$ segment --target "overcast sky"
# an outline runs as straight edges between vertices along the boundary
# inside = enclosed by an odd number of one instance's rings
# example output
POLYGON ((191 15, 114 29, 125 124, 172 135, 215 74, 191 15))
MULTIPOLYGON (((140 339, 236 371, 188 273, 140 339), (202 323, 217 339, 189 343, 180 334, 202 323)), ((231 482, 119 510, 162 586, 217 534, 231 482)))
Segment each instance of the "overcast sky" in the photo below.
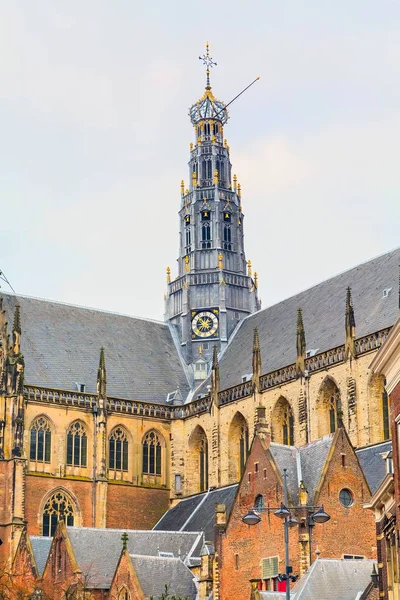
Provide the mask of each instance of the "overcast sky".
POLYGON ((212 56, 218 65, 212 72, 213 92, 226 103, 258 75, 262 79, 232 105, 225 133, 230 146, 233 169, 242 185, 246 251, 259 275, 260 291, 264 307, 375 256, 400 245, 399 156, 400 122, 400 2, 396 0, 247 0, 216 0, 206 3, 166 0, 0 0, 0 266, 18 293, 162 320, 166 265, 176 272, 180 179, 188 180, 189 145, 194 134, 187 114, 189 106, 204 92, 204 72, 198 57, 209 39, 212 56))

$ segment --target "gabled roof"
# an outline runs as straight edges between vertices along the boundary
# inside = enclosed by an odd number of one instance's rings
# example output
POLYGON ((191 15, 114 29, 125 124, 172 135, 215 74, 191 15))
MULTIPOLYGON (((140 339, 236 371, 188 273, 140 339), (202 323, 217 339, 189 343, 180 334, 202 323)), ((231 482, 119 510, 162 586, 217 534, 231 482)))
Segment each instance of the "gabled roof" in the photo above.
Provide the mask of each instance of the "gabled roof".
POLYGON ((40 578, 43 574, 44 570, 52 542, 52 538, 43 536, 30 536, 30 540, 31 546, 38 572, 40 578))
POLYGON ((356 452, 357 456, 371 490, 372 494, 375 492, 387 475, 387 462, 383 456, 392 451, 392 441, 389 441, 381 443, 372 445, 357 449, 356 452))
POLYGON ((158 556, 160 552, 172 553, 174 557, 185 561, 192 557, 195 549, 202 546, 202 534, 197 532, 175 532, 136 530, 124 530, 77 527, 66 527, 67 532, 77 564, 84 574, 88 576, 88 588, 109 588, 122 551, 121 535, 126 532, 128 536, 127 548, 129 552, 137 555, 158 556))
POLYGON ((193 574, 187 566, 178 558, 169 558, 154 556, 131 555, 130 556, 137 576, 146 598, 153 596, 158 599, 164 591, 166 583, 170 586, 168 590, 169 594, 187 598, 190 600, 196 600, 197 596, 197 589, 194 580, 193 574))
POLYGON ((246 318, 220 358, 221 390, 242 382, 242 375, 252 372, 252 349, 254 328, 258 328, 262 361, 262 374, 296 363, 296 329, 297 309, 302 308, 307 347, 321 352, 343 344, 345 340, 345 310, 346 288, 351 286, 356 324, 356 338, 361 337, 393 325, 399 316, 398 301, 398 285, 400 254, 400 247, 325 281, 277 304, 264 309, 246 318), (383 299, 383 290, 391 288, 391 293, 383 299))
POLYGON ((297 502, 298 496, 298 489, 301 481, 303 481, 308 493, 311 502, 315 494, 334 439, 335 434, 330 434, 317 440, 311 442, 301 447, 295 447, 271 442, 269 449, 281 473, 286 469, 288 474, 288 492, 293 502, 297 502))
POLYGON ((107 372, 107 392, 108 396, 165 403, 168 394, 179 388, 183 396, 187 395, 189 387, 183 366, 168 326, 164 323, 44 300, 2 293, 10 331, 16 301, 21 305, 22 351, 25 358, 25 379, 28 384, 76 391, 76 382, 84 383, 88 392, 95 394, 100 348, 104 346, 107 372))
POLYGON ((357 600, 371 583, 371 574, 374 562, 373 560, 359 560, 325 559, 318 558, 312 565, 303 577, 297 583, 293 588, 291 597, 297 600, 357 600))
POLYGON ((238 484, 234 484, 223 488, 219 488, 203 493, 197 494, 181 500, 180 502, 166 512, 159 522, 155 525, 154 530, 187 531, 199 531, 203 532, 205 541, 214 541, 215 509, 215 504, 225 504, 228 516, 234 499, 238 484))

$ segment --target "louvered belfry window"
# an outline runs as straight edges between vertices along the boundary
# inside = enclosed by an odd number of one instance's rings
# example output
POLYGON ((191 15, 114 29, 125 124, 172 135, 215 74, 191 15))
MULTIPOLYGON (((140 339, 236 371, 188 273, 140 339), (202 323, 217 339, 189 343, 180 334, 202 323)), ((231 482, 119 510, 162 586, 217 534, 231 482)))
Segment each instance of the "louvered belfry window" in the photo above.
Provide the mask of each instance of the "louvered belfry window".
POLYGON ((272 579, 278 576, 279 570, 279 556, 272 556, 274 557, 263 558, 261 562, 261 578, 264 580, 268 579, 272 579))

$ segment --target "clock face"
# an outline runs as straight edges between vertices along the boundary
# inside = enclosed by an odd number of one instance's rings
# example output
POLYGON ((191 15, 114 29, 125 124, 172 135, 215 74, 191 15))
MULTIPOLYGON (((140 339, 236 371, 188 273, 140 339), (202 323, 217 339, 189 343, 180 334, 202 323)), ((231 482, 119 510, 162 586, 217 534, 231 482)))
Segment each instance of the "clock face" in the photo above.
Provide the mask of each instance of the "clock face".
POLYGON ((218 337, 218 309, 214 309, 213 311, 209 310, 195 313, 192 319, 192 338, 201 338, 218 337))

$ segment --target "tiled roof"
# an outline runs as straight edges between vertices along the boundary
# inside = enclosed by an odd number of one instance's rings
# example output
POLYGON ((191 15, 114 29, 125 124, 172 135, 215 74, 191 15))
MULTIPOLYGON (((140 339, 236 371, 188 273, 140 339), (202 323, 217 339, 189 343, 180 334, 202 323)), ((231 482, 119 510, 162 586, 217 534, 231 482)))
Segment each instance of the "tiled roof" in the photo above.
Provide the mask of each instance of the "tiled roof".
POLYGON ((387 475, 387 463, 383 456, 392 450, 392 442, 389 441, 357 449, 356 452, 357 456, 366 478, 373 494, 387 475))
POLYGON ((183 367, 168 326, 163 323, 59 303, 3 293, 4 305, 10 327, 13 321, 13 312, 17 299, 21 307, 22 351, 25 357, 25 379, 28 384, 76 391, 76 382, 84 383, 88 392, 95 393, 100 350, 103 345, 105 351, 107 378, 107 394, 111 396, 164 403, 168 394, 179 387, 183 398, 187 395, 189 388, 183 367))
POLYGON ((318 558, 303 577, 297 582, 292 591, 292 597, 296 600, 356 600, 366 589, 371 583, 371 574, 374 562, 373 560, 354 560, 332 559, 324 559, 318 558))
POLYGON ((262 374, 296 363, 296 331, 297 309, 302 307, 307 347, 321 352, 343 344, 345 340, 345 309, 346 287, 351 286, 356 323, 356 336, 360 337, 393 325, 399 316, 398 299, 398 287, 400 252, 399 248, 325 281, 311 288, 270 307, 264 309, 246 318, 222 355, 220 361, 221 390, 242 382, 242 376, 252 372, 252 349, 254 328, 258 327, 262 361, 262 374), (383 299, 383 290, 391 288, 390 294, 383 299))
POLYGON ((153 596, 158 599, 165 590, 165 586, 169 585, 168 592, 171 596, 174 595, 186 598, 189 600, 196 600, 197 596, 197 589, 194 580, 193 574, 187 566, 178 558, 168 558, 153 556, 148 556, 130 555, 135 570, 146 598, 153 596))
POLYGON ((202 537, 200 533, 124 530, 77 527, 67 527, 68 536, 71 542, 72 548, 79 567, 88 577, 88 587, 94 587, 109 588, 122 550, 121 536, 126 531, 128 538, 127 546, 129 552, 137 555, 158 556, 160 552, 168 552, 184 561, 192 556, 194 549, 202 546, 202 537))
POLYGON ((40 576, 42 576, 46 563, 51 545, 52 541, 52 537, 38 536, 30 536, 30 541, 36 564, 40 576))
POLYGON ((215 508, 215 504, 225 504, 228 516, 230 511, 238 485, 236 484, 192 496, 182 500, 176 505, 167 511, 154 528, 154 530, 189 531, 199 531, 203 532, 205 541, 211 542, 214 540, 215 508))

